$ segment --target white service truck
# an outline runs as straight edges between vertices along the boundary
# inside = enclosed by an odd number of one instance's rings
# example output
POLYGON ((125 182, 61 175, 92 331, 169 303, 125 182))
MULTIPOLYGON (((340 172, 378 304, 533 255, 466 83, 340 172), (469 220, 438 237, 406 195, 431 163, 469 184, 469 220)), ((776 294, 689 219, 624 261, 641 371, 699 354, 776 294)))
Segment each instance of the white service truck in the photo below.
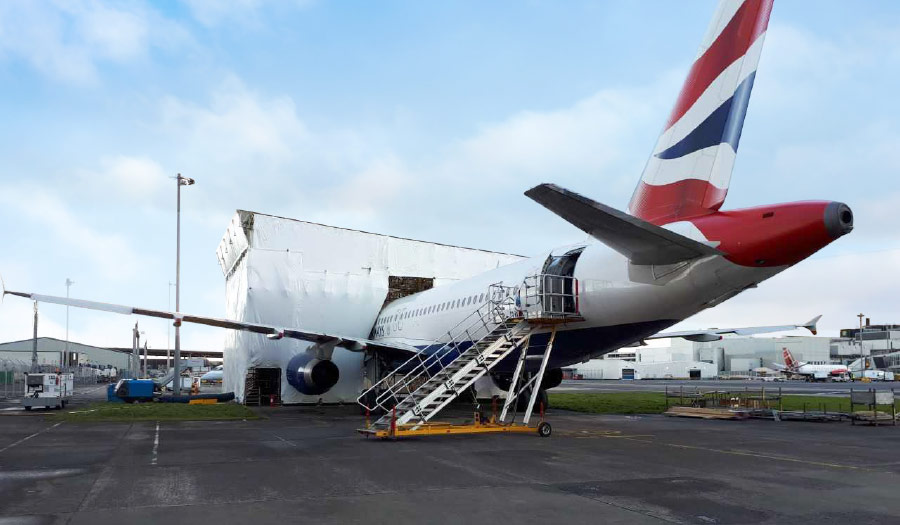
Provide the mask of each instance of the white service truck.
POLYGON ((56 408, 61 409, 69 402, 74 392, 73 381, 73 374, 43 373, 26 373, 25 395, 21 403, 27 411, 34 407, 56 408))

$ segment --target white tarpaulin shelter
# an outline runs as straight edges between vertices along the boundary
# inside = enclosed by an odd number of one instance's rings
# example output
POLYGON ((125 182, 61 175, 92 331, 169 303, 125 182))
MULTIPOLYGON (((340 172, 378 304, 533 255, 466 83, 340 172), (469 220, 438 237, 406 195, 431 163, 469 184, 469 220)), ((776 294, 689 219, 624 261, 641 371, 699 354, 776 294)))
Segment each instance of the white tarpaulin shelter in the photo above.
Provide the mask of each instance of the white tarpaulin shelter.
MULTIPOLYGON (((388 293, 390 277, 433 278, 435 287, 520 260, 521 256, 458 247, 375 234, 239 210, 235 214, 217 250, 217 256, 226 279, 226 316, 232 319, 355 337, 367 337, 388 293)), ((224 358, 224 388, 243 401, 246 375, 250 368, 281 368, 281 395, 283 403, 327 402, 347 402, 355 400, 362 388, 362 355, 339 348, 334 350, 333 359, 340 371, 340 380, 331 390, 320 396, 304 396, 285 380, 285 367, 290 358, 308 348, 311 343, 290 339, 269 340, 264 335, 230 330, 226 337, 224 358)))

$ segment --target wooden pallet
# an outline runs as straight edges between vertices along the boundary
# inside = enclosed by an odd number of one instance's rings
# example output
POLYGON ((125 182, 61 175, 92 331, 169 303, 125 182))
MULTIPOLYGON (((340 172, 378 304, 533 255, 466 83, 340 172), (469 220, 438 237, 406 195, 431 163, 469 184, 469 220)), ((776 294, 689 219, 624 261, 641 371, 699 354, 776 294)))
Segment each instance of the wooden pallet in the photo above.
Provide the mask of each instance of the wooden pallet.
POLYGON ((726 420, 745 419, 749 417, 749 413, 745 411, 722 408, 714 408, 684 407, 679 406, 677 407, 672 407, 663 414, 668 416, 700 418, 705 419, 722 419, 726 420))

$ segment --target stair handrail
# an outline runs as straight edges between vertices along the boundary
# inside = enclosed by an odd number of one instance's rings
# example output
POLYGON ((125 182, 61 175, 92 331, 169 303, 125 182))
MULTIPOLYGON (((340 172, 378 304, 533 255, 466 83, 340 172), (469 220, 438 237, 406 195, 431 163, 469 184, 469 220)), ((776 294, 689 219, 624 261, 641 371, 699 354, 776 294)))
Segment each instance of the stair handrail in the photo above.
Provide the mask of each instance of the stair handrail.
MULTIPOLYGON (((396 369, 401 370, 411 363, 416 361, 420 363, 409 371, 398 381, 392 384, 375 398, 375 406, 384 410, 388 410, 393 407, 385 406, 386 401, 394 399, 394 406, 399 403, 398 394, 408 396, 414 393, 418 388, 414 389, 410 386, 427 375, 426 382, 434 376, 441 373, 446 367, 471 351, 474 345, 464 350, 461 349, 460 343, 464 341, 475 341, 470 331, 474 327, 485 330, 485 336, 491 330, 488 326, 488 322, 500 323, 505 321, 506 316, 501 313, 503 304, 492 304, 486 302, 465 318, 453 328, 449 330, 445 336, 448 340, 434 352, 423 358, 421 352, 396 369), (455 350, 458 355, 449 361, 444 362, 444 358, 450 355, 455 350)), ((365 398, 368 392, 360 397, 365 398)))
POLYGON ((427 374, 429 379, 444 369, 457 359, 477 346, 469 329, 485 330, 485 336, 492 331, 488 324, 499 325, 517 313, 514 288, 504 286, 500 283, 490 286, 487 300, 473 312, 464 318, 439 339, 435 341, 435 345, 441 345, 436 351, 423 358, 421 351, 417 353, 395 369, 393 373, 387 375, 360 395, 357 400, 358 404, 369 410, 381 409, 388 410, 393 407, 383 406, 386 401, 397 396, 404 389, 407 396, 415 392, 409 386, 427 374), (388 380, 393 378, 397 370, 402 370, 418 361, 418 363, 397 381, 387 386, 388 380), (461 350, 458 339, 464 335, 474 343, 465 350, 461 350), (373 392, 378 392, 379 388, 384 388, 383 392, 376 397, 374 406, 369 406, 366 398, 373 392), (458 351, 457 357, 445 363, 442 360, 454 350, 458 351), (440 367, 433 375, 430 370, 435 367, 440 367), (446 338, 445 342, 440 342, 446 338))

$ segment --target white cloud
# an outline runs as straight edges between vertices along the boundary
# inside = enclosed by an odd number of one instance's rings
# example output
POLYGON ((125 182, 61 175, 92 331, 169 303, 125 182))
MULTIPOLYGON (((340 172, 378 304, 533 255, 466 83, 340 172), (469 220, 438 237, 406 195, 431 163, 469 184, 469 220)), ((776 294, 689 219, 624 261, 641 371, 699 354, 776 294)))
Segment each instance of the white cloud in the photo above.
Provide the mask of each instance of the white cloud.
POLYGON ((182 28, 141 3, 108 3, 97 0, 37 2, 17 1, 0 2, 0 57, 5 56, 24 61, 34 68, 49 76, 62 81, 83 84, 96 81, 98 65, 105 62, 126 63, 143 57, 151 46, 169 47, 190 39, 182 28))
POLYGON ((250 160, 271 165, 280 165, 295 158, 297 147, 308 140, 309 134, 305 126, 298 118, 293 100, 289 97, 277 97, 266 99, 251 91, 237 77, 228 77, 214 93, 208 106, 193 104, 174 97, 168 97, 162 103, 161 128, 176 137, 181 146, 188 154, 203 153, 209 155, 202 159, 204 164, 229 165, 238 160, 250 160))
POLYGON ((18 215, 20 220, 29 222, 31 226, 37 227, 40 235, 50 235, 49 241, 57 245, 65 246, 70 253, 74 252, 105 275, 107 279, 122 281, 133 278, 141 273, 141 260, 133 250, 128 239, 122 235, 103 232, 84 223, 77 214, 70 211, 67 202, 44 188, 6 185, 0 187, 0 203, 6 211, 13 211, 18 215))
POLYGON ((313 3, 313 0, 287 0, 279 2, 268 0, 234 0, 226 2, 216 0, 186 0, 189 7, 194 17, 204 25, 213 26, 226 22, 235 22, 243 24, 258 24, 259 11, 269 6, 276 7, 289 7, 298 8, 305 7, 313 3))
POLYGON ((81 183, 90 187, 95 194, 118 194, 126 197, 131 201, 150 200, 155 198, 167 184, 170 177, 156 161, 145 157, 135 157, 119 155, 100 158, 100 169, 96 171, 81 171, 81 183))

